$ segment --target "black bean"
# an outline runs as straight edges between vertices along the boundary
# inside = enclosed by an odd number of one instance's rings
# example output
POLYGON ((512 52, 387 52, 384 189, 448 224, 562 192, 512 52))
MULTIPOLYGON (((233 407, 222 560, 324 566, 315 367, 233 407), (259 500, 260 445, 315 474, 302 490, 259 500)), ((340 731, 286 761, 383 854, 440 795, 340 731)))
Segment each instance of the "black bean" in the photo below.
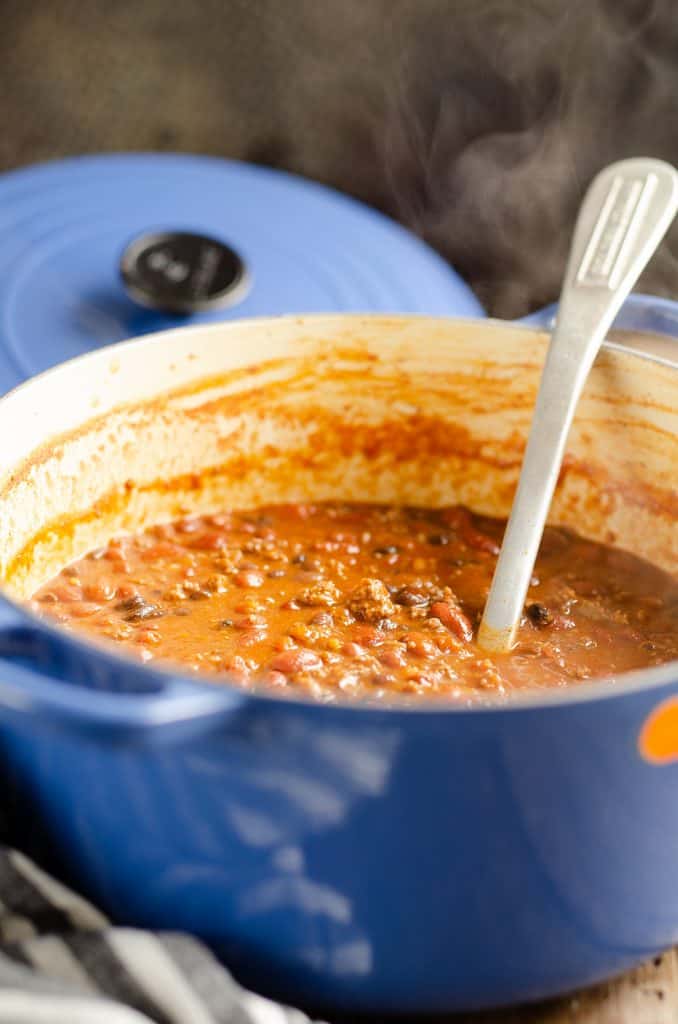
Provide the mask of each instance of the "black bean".
POLYGON ((115 605, 116 610, 127 612, 123 617, 124 621, 131 622, 137 622, 162 616, 164 612, 160 606, 145 601, 141 595, 135 595, 120 602, 115 605))
POLYGON ((378 557, 391 555, 394 554, 398 554, 400 550, 397 545, 389 545, 373 549, 373 554, 378 557))
POLYGON ((114 606, 116 610, 125 611, 133 611, 144 606, 146 603, 141 595, 136 594, 119 602, 114 606))
POLYGON ((548 608, 542 604, 536 602, 527 606, 526 611, 527 616, 534 625, 539 626, 544 626, 551 622, 551 614, 548 608))
POLYGON ((300 552, 292 557, 291 562, 294 564, 301 565, 305 563, 307 559, 307 554, 300 552))
POLYGON ((419 606, 427 604, 429 600, 428 596, 420 593, 407 587, 401 587, 396 593, 393 599, 396 604, 407 607, 419 606))
POLYGON ((436 546, 447 546, 450 542, 450 537, 445 534, 432 534, 427 538, 428 544, 436 546))
POLYGON ((164 613, 162 609, 157 606, 149 604, 141 608, 124 616, 124 620, 131 623, 143 621, 154 618, 161 617, 164 613))
POLYGON ((223 619, 218 622, 217 628, 229 628, 233 626, 233 620, 229 619, 223 619))

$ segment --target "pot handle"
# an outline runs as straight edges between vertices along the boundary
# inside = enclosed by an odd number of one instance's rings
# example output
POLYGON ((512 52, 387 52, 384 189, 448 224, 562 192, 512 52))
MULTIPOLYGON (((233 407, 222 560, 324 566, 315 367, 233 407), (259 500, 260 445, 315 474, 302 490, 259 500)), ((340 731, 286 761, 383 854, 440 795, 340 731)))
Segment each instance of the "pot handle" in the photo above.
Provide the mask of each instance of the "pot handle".
MULTIPOLYGON (((659 334, 678 339, 678 302, 650 295, 634 293, 630 295, 624 303, 613 324, 613 328, 655 334, 659 334)), ((517 322, 552 330, 558 306, 554 303, 523 318, 517 322)))
MULTIPOLYGON (((87 733, 117 741, 179 739, 208 731, 238 715, 248 702, 247 695, 231 687, 217 686, 162 674, 154 675, 144 668, 146 689, 141 692, 120 693, 95 689, 73 682, 65 682, 42 665, 33 668, 30 663, 45 661, 36 653, 44 650, 46 635, 54 631, 52 627, 35 625, 8 602, 0 600, 0 718, 24 719, 34 725, 87 733)), ((102 651, 100 656, 109 660, 108 671, 136 671, 133 664, 127 670, 118 658, 102 651)))

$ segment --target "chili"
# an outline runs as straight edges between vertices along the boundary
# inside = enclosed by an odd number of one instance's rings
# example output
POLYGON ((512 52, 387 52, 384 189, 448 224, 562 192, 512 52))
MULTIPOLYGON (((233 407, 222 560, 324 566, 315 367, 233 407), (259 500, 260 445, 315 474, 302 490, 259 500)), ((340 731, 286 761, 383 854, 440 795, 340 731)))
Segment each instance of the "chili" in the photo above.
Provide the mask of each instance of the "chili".
POLYGON ((622 550, 585 540, 569 530, 547 527, 515 647, 509 654, 489 657, 476 646, 474 636, 493 572, 504 522, 474 515, 464 508, 427 509, 327 502, 284 505, 195 517, 155 526, 135 536, 118 538, 68 567, 33 596, 33 608, 67 626, 119 645, 145 661, 174 662, 193 672, 226 676, 245 687, 260 685, 329 701, 345 696, 384 700, 395 694, 470 699, 482 694, 505 695, 530 687, 552 687, 665 662, 678 656, 678 583, 663 571, 622 550))

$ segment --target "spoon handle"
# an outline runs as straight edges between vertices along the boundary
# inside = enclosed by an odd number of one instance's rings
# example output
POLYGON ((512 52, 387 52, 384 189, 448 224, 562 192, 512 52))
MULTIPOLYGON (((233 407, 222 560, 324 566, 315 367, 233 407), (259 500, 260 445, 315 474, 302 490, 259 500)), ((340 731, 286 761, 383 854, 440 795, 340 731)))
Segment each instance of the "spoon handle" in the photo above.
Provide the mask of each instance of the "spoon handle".
POLYGON ((478 644, 487 651, 507 651, 513 645, 559 472, 571 423, 583 386, 603 340, 618 311, 673 220, 678 206, 678 174, 672 166, 658 160, 639 158, 612 164, 597 175, 584 198, 575 228, 554 331, 548 349, 515 498, 478 635, 478 644))

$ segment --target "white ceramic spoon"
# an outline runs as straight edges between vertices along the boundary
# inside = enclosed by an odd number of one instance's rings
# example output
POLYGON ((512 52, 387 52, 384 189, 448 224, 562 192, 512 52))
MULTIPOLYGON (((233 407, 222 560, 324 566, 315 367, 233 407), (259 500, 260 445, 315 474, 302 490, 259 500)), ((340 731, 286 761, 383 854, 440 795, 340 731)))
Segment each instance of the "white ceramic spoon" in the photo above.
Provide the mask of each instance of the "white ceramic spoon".
POLYGON ((640 157, 613 164, 597 174, 580 207, 559 304, 557 319, 546 357, 518 486, 478 635, 478 643, 485 651, 502 652, 513 646, 577 402, 601 344, 618 311, 673 220, 678 206, 678 173, 670 164, 640 157))

